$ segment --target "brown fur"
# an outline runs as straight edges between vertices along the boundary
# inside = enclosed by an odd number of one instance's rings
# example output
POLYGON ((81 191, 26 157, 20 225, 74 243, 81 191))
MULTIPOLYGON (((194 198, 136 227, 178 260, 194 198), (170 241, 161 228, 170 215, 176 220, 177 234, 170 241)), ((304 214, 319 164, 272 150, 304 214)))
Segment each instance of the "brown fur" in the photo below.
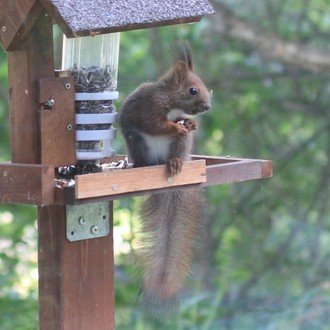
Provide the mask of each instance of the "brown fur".
POLYGON ((152 296, 156 298, 160 301, 171 299, 179 294, 183 288, 186 277, 190 273, 191 263, 194 255, 198 232, 199 228, 202 224, 203 209, 204 207, 203 196, 200 190, 196 189, 189 189, 180 191, 159 194, 150 196, 143 205, 142 210, 142 215, 144 230, 143 246, 148 248, 143 250, 144 264, 145 273, 143 279, 143 287, 147 297, 152 296))
MULTIPOLYGON (((186 44, 180 44, 177 49, 174 67, 156 82, 143 84, 126 99, 121 108, 120 125, 124 135, 130 156, 133 160, 135 167, 162 164, 167 164, 167 175, 172 176, 181 171, 182 162, 190 159, 193 136, 192 131, 196 130, 196 122, 185 115, 195 115, 210 109, 211 105, 210 94, 202 81, 194 72, 191 50, 186 44), (169 118, 171 113, 181 113, 175 118, 169 118), (192 88, 196 89, 197 93, 191 93, 192 88), (183 119, 183 124, 178 122, 183 119)), ((199 225, 202 220, 203 198, 201 191, 197 189, 179 191, 159 194, 149 196, 142 207, 143 234, 144 232, 142 254, 144 262, 143 288, 145 295, 145 300, 149 300, 149 305, 161 302, 172 302, 182 290, 186 278, 190 270, 199 225)))

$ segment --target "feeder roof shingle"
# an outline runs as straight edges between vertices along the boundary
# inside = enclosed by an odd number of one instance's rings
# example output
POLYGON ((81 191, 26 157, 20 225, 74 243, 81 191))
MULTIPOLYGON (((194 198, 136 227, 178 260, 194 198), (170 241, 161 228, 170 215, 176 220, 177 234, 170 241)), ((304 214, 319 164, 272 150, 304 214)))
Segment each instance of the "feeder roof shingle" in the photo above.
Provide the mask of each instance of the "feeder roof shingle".
POLYGON ((202 16, 215 13, 208 0, 92 0, 40 0, 55 20, 62 28, 68 37, 80 36, 144 28, 165 25, 191 22, 200 20, 202 16))

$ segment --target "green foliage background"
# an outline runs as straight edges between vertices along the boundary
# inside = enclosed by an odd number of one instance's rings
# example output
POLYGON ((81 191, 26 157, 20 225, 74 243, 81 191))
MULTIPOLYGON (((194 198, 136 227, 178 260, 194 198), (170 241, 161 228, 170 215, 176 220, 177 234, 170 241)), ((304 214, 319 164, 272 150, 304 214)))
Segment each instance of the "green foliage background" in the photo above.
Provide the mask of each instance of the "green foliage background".
MULTIPOLYGON (((302 63, 289 65, 280 59, 275 60, 255 45, 218 32, 211 17, 197 24, 121 33, 119 88, 122 100, 143 81, 157 79, 171 64, 167 50, 172 42, 180 38, 189 40, 194 52, 197 71, 214 94, 212 111, 199 118, 200 124, 195 150, 203 154, 272 159, 274 166, 274 178, 209 188, 205 191, 208 199, 208 220, 201 260, 196 277, 188 286, 190 290, 183 301, 182 311, 168 321, 161 323, 149 319, 135 302, 137 294, 138 279, 131 267, 138 222, 137 210, 138 200, 127 199, 115 203, 116 293, 116 329, 125 329, 330 329, 330 111, 330 70, 312 71, 302 63)), ((0 329, 37 329, 37 244, 36 211, 33 207, 0 205, 0 329)), ((330 53, 330 5, 328 0, 275 0, 255 1, 216 1, 228 6, 238 19, 259 29, 260 33, 270 33, 285 41, 307 47, 317 53, 330 53)), ((0 51, 0 161, 9 160, 9 144, 6 53, 0 51)), ((124 143, 119 133, 116 143, 117 153, 124 153, 124 143)))

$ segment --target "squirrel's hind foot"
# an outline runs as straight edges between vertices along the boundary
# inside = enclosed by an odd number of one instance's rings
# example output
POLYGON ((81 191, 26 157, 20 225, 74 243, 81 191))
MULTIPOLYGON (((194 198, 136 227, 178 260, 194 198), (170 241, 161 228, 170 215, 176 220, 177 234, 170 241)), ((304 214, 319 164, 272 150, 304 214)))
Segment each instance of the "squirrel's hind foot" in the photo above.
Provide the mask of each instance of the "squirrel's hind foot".
POLYGON ((167 168, 166 168, 168 176, 171 177, 175 175, 180 173, 181 171, 183 162, 182 159, 178 158, 170 158, 167 163, 167 168))

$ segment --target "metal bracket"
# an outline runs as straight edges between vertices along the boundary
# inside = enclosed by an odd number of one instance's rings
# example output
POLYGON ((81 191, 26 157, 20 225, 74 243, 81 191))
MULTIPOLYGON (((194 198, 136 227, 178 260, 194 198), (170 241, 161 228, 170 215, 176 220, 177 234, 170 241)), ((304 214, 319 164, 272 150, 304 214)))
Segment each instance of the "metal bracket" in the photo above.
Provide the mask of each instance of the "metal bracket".
POLYGON ((109 211, 109 202, 102 202, 100 203, 94 203, 79 205, 67 205, 66 208, 67 217, 66 230, 67 239, 72 242, 77 241, 96 238, 103 237, 108 235, 110 230, 109 211))

